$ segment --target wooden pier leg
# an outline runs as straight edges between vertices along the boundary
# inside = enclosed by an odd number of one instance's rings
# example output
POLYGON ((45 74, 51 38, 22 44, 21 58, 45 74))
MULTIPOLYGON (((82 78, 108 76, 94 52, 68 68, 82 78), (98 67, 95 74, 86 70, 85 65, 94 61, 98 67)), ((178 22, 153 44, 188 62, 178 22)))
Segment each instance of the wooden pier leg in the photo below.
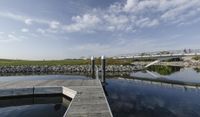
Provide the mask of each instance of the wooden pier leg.
POLYGON ((95 78, 95 59, 93 55, 91 58, 91 74, 92 78, 95 78))
POLYGON ((106 61, 105 56, 101 56, 101 71, 102 69, 101 73, 102 79, 102 83, 105 83, 106 81, 105 75, 106 71, 105 65, 106 67, 106 61))

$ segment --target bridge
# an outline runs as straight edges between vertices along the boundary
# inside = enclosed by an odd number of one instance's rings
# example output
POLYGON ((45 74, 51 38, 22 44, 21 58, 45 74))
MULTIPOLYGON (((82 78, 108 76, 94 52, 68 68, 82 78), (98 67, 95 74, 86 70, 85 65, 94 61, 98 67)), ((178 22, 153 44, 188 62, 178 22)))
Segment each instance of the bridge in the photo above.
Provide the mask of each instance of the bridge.
POLYGON ((172 57, 167 57, 163 58, 165 57, 157 58, 158 59, 146 65, 145 68, 146 68, 155 64, 161 62, 165 60, 169 60, 175 58, 180 58, 184 56, 178 56, 180 57, 176 56, 170 56, 172 57))
POLYGON ((123 55, 116 57, 113 58, 118 59, 127 59, 125 58, 133 59, 131 58, 136 59, 154 59, 156 60, 152 62, 145 66, 145 68, 149 67, 150 66, 165 60, 180 58, 188 58, 198 56, 200 56, 200 49, 196 49, 192 50, 190 48, 187 52, 187 50, 179 50, 163 51, 164 52, 166 53, 162 53, 162 51, 153 52, 141 53, 131 54, 123 55))
POLYGON ((186 49, 182 50, 175 50, 159 51, 147 52, 141 53, 125 54, 120 55, 113 58, 134 58, 138 59, 143 58, 158 58, 165 57, 176 56, 180 57, 178 56, 191 56, 200 55, 200 49, 186 49))
POLYGON ((176 58, 189 57, 189 56, 192 57, 200 55, 200 53, 182 53, 178 54, 167 54, 153 55, 142 55, 144 56, 138 55, 132 57, 136 59, 147 58, 152 58, 156 59, 161 58, 176 58))
POLYGON ((199 56, 200 54, 200 53, 184 53, 182 54, 166 54, 156 55, 152 55, 138 56, 133 56, 134 59, 145 59, 143 58, 150 59, 156 59, 156 60, 146 65, 145 68, 149 67, 150 66, 163 61, 166 60, 178 58, 189 57, 199 56))

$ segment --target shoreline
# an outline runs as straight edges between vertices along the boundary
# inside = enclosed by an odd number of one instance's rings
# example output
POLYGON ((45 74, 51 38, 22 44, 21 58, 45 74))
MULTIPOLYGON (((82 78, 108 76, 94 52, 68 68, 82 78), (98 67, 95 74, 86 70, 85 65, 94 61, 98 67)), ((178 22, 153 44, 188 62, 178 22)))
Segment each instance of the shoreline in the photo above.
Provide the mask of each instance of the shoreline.
MULTIPOLYGON (((65 73, 65 72, 74 73, 79 72, 90 73, 90 65, 60 65, 46 66, 48 65, 40 66, 26 65, 23 65, 19 66, 0 66, 0 73, 44 73, 55 72, 60 73, 58 72, 65 73)), ((137 70, 142 68, 142 66, 123 65, 107 65, 106 68, 106 72, 129 72, 137 70)), ((98 65, 99 71, 101 71, 101 66, 98 65)))
MULTIPOLYGON (((0 74, 9 73, 49 73, 53 72, 62 73, 68 72, 69 73, 84 72, 82 73, 90 74, 90 72, 91 66, 89 65, 21 65, 15 66, 17 65, 3 66, 1 64, 0 69, 0 74)), ((106 72, 127 72, 136 71, 140 70, 145 69, 144 66, 152 62, 135 62, 130 65, 107 65, 106 68, 106 72)), ((179 67, 194 68, 200 68, 200 62, 195 62, 182 61, 178 62, 161 62, 154 65, 171 66, 179 67)), ((97 66, 100 72, 101 71, 101 67, 102 66, 98 65, 97 66)))

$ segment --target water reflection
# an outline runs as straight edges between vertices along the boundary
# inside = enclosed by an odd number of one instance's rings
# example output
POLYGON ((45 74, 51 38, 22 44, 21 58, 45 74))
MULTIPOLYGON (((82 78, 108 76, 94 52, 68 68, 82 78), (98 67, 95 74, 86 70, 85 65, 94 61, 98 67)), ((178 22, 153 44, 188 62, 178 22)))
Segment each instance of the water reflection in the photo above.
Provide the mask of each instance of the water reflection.
POLYGON ((63 117, 64 113, 65 113, 68 106, 70 102, 70 100, 60 95, 55 95, 57 96, 51 96, 45 97, 41 96, 29 97, 8 98, 0 98, 0 116, 3 117, 63 117))
POLYGON ((185 82, 200 83, 200 72, 199 72, 200 70, 196 68, 197 69, 189 68, 184 68, 168 66, 153 66, 149 68, 147 69, 149 70, 143 71, 139 71, 130 73, 130 76, 139 78, 143 78, 156 79, 161 79, 172 80, 185 82))
POLYGON ((200 68, 194 68, 194 70, 198 73, 200 73, 200 68))
POLYGON ((151 66, 147 69, 150 71, 152 71, 160 74, 161 75, 170 75, 180 71, 182 67, 172 66, 161 66, 157 65, 159 66, 151 66))
POLYGON ((105 88, 108 95, 107 97, 113 113, 115 117, 200 117, 200 99, 199 101, 200 95, 200 91, 196 89, 185 91, 184 89, 176 87, 165 87, 157 85, 150 84, 146 84, 141 82, 139 83, 133 80, 119 79, 109 79, 105 88))

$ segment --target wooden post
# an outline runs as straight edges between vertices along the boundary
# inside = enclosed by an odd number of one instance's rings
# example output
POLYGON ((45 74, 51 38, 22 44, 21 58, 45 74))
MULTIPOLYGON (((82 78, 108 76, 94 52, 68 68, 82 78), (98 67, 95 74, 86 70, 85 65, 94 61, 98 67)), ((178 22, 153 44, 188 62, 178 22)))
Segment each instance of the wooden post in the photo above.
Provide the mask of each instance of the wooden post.
POLYGON ((95 59, 93 55, 91 58, 91 74, 92 78, 95 78, 95 59))
POLYGON ((101 73, 102 79, 102 83, 105 83, 106 81, 105 76, 106 70, 105 65, 106 67, 106 61, 105 56, 101 56, 101 73))

